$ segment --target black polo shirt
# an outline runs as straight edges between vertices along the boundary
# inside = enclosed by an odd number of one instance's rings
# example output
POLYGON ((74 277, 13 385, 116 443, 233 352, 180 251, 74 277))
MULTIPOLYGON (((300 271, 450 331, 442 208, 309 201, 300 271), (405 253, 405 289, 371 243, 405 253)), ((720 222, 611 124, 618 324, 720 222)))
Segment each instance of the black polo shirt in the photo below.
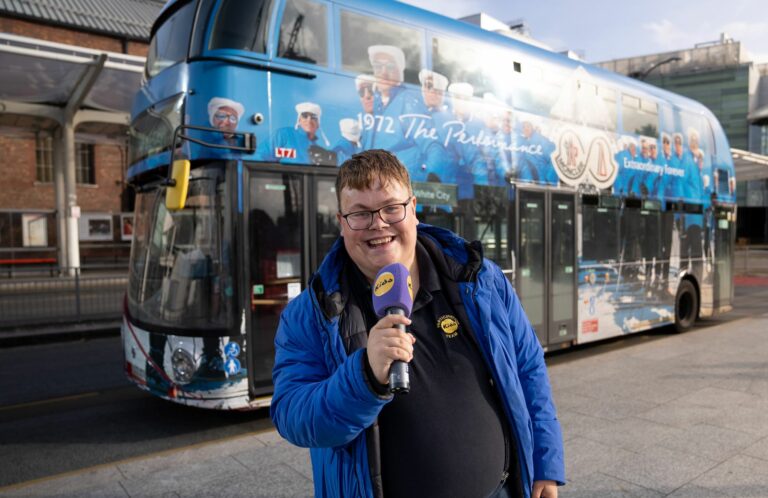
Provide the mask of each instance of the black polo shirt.
MULTIPOLYGON (((381 410, 379 421, 383 487, 385 498, 402 497, 486 497, 496 489, 507 469, 512 475, 510 483, 519 483, 519 469, 516 450, 500 400, 490 380, 490 375, 471 332, 453 310, 443 290, 435 267, 424 247, 419 243, 417 249, 420 285, 414 304, 409 331, 415 335, 414 357, 409 365, 411 388, 408 394, 398 395, 381 410)), ((370 285, 359 271, 353 271, 350 280, 352 291, 370 294, 370 285)), ((360 299, 368 331, 377 321, 371 301, 360 299)), ((370 381, 376 382, 368 366, 370 381)))

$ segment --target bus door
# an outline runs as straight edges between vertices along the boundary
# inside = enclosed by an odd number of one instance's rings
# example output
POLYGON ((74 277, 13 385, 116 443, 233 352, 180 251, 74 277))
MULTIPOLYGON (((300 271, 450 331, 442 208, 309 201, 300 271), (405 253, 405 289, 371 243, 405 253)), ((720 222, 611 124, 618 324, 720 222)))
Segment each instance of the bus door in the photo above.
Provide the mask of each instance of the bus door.
POLYGON ((735 235, 735 224, 731 208, 716 207, 714 225, 714 263, 715 267, 714 276, 714 304, 715 311, 722 307, 732 305, 733 293, 733 242, 735 235))
POLYGON ((248 168, 245 174, 243 192, 244 276, 248 297, 246 321, 249 374, 249 386, 252 396, 271 391, 272 385, 271 374, 274 361, 274 339, 281 313, 289 301, 298 296, 305 287, 309 278, 338 236, 339 230, 335 218, 337 207, 334 184, 336 170, 327 175, 289 171, 268 171, 261 164, 259 169, 248 168))
POLYGON ((576 303, 577 291, 575 213, 575 198, 573 194, 538 190, 518 189, 516 197, 516 267, 515 277, 516 289, 524 309, 544 347, 576 339, 576 303))
POLYGON ((246 293, 248 301, 246 317, 249 387, 252 394, 262 394, 271 388, 271 374, 274 361, 274 335, 278 325, 280 314, 289 300, 299 294, 302 288, 304 241, 304 192, 302 176, 298 174, 248 170, 243 183, 243 226, 246 293))

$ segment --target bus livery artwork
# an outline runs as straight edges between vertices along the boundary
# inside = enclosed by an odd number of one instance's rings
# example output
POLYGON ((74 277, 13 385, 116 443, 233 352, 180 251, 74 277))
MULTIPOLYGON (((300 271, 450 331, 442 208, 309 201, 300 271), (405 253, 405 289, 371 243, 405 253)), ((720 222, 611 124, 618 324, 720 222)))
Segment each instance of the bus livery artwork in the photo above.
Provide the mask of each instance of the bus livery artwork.
POLYGON ((735 177, 730 151, 721 126, 708 109, 689 99, 406 5, 392 2, 303 0, 175 0, 168 3, 154 27, 145 86, 136 98, 132 115, 130 180, 137 188, 131 271, 123 335, 127 369, 133 381, 157 395, 197 406, 231 409, 259 406, 269 402, 274 334, 281 309, 306 286, 310 276, 338 234, 334 181, 336 168, 352 154, 381 147, 394 153, 410 171, 421 222, 445 226, 482 243, 485 254, 499 264, 511 280, 546 350, 672 324, 684 331, 698 318, 729 310, 732 302, 732 251, 735 215, 735 177), (180 211, 165 210, 163 182, 172 153, 191 161, 189 205, 180 211), (207 128, 187 131, 190 140, 171 145, 174 130, 181 124, 207 128), (251 152, 243 149, 243 135, 253 135, 256 145, 251 152))

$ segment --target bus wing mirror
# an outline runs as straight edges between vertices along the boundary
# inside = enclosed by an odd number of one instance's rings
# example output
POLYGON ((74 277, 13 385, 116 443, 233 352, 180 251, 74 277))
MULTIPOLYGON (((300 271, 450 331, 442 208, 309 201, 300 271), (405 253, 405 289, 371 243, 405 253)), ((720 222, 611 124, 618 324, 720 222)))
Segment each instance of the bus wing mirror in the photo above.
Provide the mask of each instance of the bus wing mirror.
POLYGON ((166 191, 166 208, 170 211, 180 210, 184 208, 187 197, 191 164, 189 160, 183 159, 173 161, 172 168, 171 178, 166 191))

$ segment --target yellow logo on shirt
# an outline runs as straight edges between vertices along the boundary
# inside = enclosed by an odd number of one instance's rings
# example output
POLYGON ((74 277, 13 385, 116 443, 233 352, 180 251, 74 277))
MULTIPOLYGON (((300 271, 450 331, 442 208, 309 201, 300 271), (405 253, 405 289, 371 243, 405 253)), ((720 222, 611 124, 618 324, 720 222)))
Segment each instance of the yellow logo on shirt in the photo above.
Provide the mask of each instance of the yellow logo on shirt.
POLYGON ((375 283, 374 288, 374 294, 378 297, 380 297, 388 292, 393 287, 394 281, 394 275, 390 272, 384 272, 379 275, 375 283))
POLYGON ((449 315, 444 315, 439 317, 437 321, 437 325, 443 332, 447 338, 455 338, 458 334, 459 323, 455 316, 449 315))

